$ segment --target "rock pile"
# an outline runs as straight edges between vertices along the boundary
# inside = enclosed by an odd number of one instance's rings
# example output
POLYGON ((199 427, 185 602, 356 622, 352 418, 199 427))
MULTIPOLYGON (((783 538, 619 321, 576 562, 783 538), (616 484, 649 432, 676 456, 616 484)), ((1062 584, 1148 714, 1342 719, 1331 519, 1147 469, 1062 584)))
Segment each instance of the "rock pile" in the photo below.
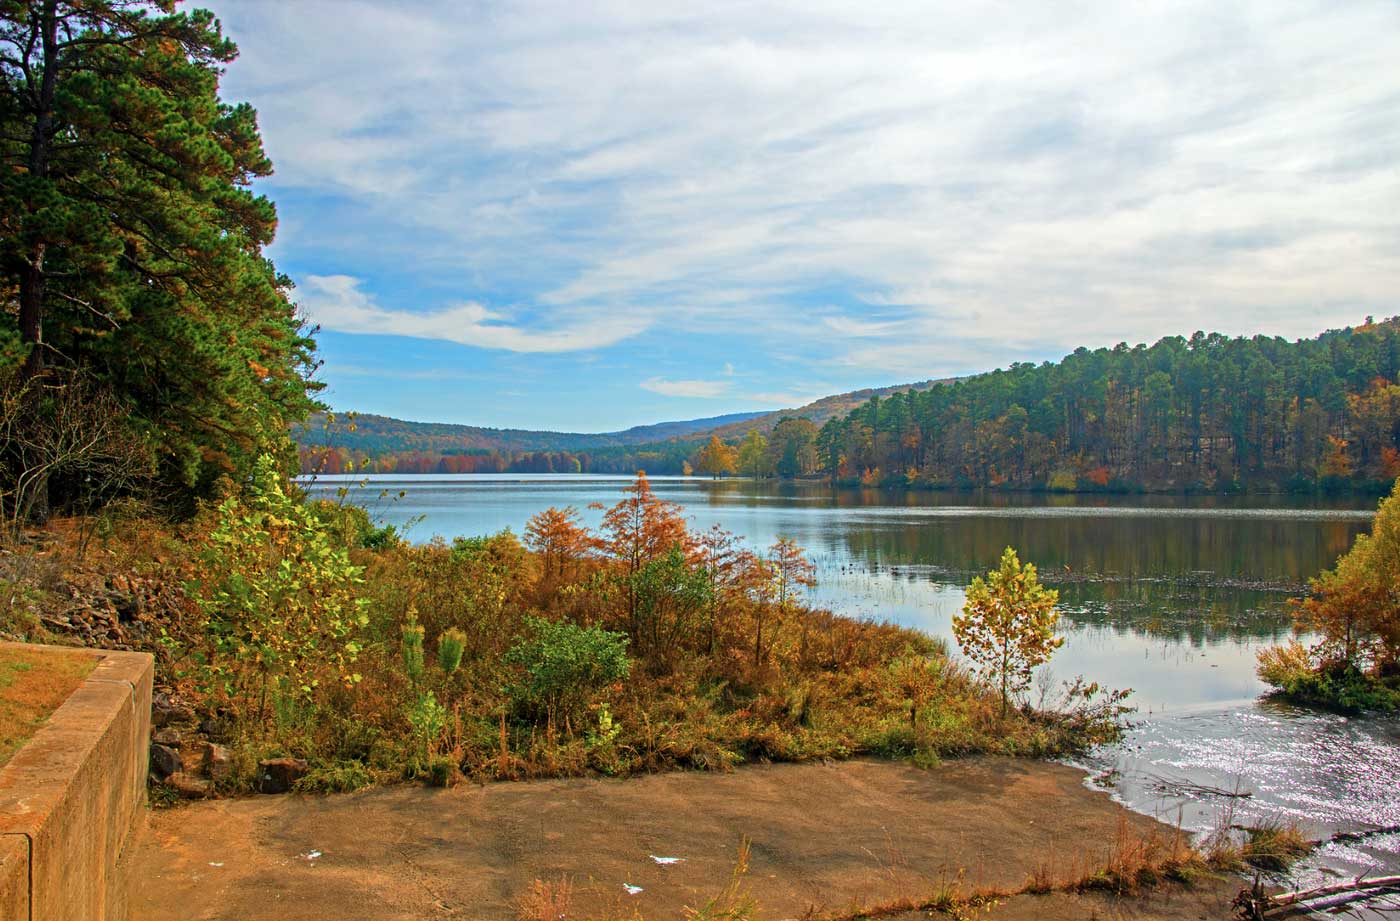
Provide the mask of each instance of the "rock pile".
MULTIPOLYGON (((166 687, 153 694, 149 783, 162 787, 182 798, 202 798, 213 794, 221 784, 227 783, 235 774, 232 753, 223 744, 223 725, 216 719, 198 720, 195 711, 166 687)), ((273 794, 290 792, 310 768, 306 761, 294 758, 273 758, 259 761, 255 784, 259 792, 273 794)))
POLYGON ((40 613, 40 622, 51 632, 68 637, 84 645, 121 650, 143 649, 155 636, 153 624, 156 613, 170 603, 168 587, 160 580, 129 575, 106 575, 82 571, 65 573, 50 594, 62 600, 60 608, 40 613))

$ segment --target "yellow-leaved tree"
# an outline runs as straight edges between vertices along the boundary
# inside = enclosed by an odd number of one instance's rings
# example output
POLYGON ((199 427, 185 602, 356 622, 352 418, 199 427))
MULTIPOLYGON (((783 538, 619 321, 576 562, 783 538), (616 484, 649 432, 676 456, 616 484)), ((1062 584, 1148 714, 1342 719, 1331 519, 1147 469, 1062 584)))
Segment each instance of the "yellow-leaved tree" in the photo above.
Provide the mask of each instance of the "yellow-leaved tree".
POLYGON ((1299 627, 1316 632, 1322 639, 1314 651, 1325 666, 1374 672, 1380 676, 1400 672, 1400 480, 1380 504, 1370 534, 1358 535, 1351 549, 1339 559, 1334 569, 1325 571, 1311 582, 1311 596, 1296 602, 1299 627))
POLYGON ((1035 565, 1021 563, 1015 550, 1009 547, 1004 551, 997 569, 973 580, 967 591, 966 602, 962 612, 953 618, 953 632, 962 650, 975 664, 982 677, 1000 688, 1003 716, 1007 710, 1011 695, 1029 689, 1034 669, 1046 661, 1064 640, 1056 635, 1058 592, 1040 585, 1035 565))

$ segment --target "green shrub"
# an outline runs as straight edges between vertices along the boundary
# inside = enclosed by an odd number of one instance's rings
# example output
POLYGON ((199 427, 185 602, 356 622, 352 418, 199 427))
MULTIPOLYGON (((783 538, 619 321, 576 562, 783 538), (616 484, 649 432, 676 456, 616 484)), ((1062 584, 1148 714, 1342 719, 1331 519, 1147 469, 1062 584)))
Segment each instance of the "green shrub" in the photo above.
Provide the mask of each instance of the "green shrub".
POLYGON ((1274 687, 1282 689, 1306 677, 1313 672, 1315 665, 1311 652, 1297 640, 1291 640, 1287 645, 1283 646, 1265 648, 1258 653, 1256 673, 1261 680, 1274 687))
POLYGON ((331 532, 305 505, 289 497, 273 457, 259 457, 252 478, 241 495, 230 496, 218 507, 216 524, 204 543, 188 588, 202 615, 191 643, 201 648, 194 658, 201 665, 197 675, 204 690, 223 697, 232 705, 236 719, 263 723, 272 712, 289 704, 309 705, 325 683, 354 687, 362 679, 355 667, 361 648, 360 633, 368 623, 364 600, 358 597, 363 573, 331 539, 331 532))
POLYGON ((553 621, 530 616, 525 619, 527 633, 506 654, 505 661, 524 670, 524 679, 510 687, 510 695, 519 704, 544 710, 547 718, 562 717, 568 720, 582 708, 590 694, 629 675, 630 667, 626 652, 627 636, 597 627, 584 627, 565 621, 553 621))
POLYGON ((327 531, 336 538, 338 545, 343 548, 362 547, 365 534, 373 530, 368 511, 359 506, 348 502, 340 502, 329 499, 320 499, 306 503, 306 507, 313 518, 327 531))
POLYGON ((1400 688, 1394 678, 1366 672, 1341 660, 1319 661, 1319 655, 1295 640, 1285 646, 1265 648, 1258 655, 1257 675, 1276 690, 1276 696, 1293 703, 1308 706, 1316 706, 1348 714, 1356 714, 1370 711, 1389 712, 1400 710, 1400 688))
POLYGON ((431 786, 444 787, 453 785, 461 776, 461 771, 454 758, 448 755, 437 755, 430 758, 423 773, 424 780, 431 786))
POLYGON ((366 549, 379 550, 396 547, 403 541, 396 527, 392 525, 386 525, 376 528, 371 528, 360 537, 360 546, 366 549))
POLYGON ((376 781, 375 775, 364 763, 357 761, 346 761, 327 765, 313 766, 307 774, 296 782, 295 788, 298 792, 313 793, 331 793, 350 792, 374 785, 376 781))

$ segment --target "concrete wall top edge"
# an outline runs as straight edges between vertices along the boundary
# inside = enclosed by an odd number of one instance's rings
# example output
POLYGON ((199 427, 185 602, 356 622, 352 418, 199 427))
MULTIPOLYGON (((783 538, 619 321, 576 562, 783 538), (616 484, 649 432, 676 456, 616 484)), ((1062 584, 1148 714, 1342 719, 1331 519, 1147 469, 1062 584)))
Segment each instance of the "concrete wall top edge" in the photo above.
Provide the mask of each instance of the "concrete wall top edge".
POLYGON ((149 654, 86 650, 100 655, 98 666, 0 770, 0 834, 15 833, 29 834, 42 824, 55 803, 63 799, 78 769, 93 753, 120 717, 138 705, 139 689, 148 687, 154 660, 149 654))

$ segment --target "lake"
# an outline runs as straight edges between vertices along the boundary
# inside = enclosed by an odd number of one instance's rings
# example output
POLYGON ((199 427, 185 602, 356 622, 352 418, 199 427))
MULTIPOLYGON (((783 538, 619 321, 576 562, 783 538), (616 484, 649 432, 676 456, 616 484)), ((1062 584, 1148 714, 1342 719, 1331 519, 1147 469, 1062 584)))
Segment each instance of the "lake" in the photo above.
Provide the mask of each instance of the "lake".
MULTIPOLYGON (((658 477, 651 480, 657 495, 683 505, 697 529, 720 524, 760 549, 785 536, 804 546, 818 570, 813 602, 852 616, 892 620, 948 639, 972 577, 994 566, 1007 545, 1040 568, 1043 581, 1060 591, 1064 642, 1049 667, 1056 681, 1080 675, 1109 687, 1133 689, 1139 724, 1121 745, 1095 753, 1082 764, 1098 783, 1131 807, 1202 832, 1227 815, 1239 823, 1274 817, 1300 818, 1318 836, 1400 825, 1400 720, 1346 718, 1263 703, 1254 665, 1256 651, 1293 635, 1287 604, 1319 570, 1330 566, 1369 525, 1375 499, 1316 500, 1303 497, 1186 497, 914 492, 833 488, 811 483, 658 477), (1202 788, 1251 793, 1248 798, 1211 795, 1202 788)), ((606 475, 378 475, 319 479, 308 487, 315 496, 349 485, 349 497, 383 522, 407 527, 410 540, 482 534, 509 528, 520 534, 528 517, 550 506, 575 506, 592 527, 602 519, 591 503, 615 504, 630 479, 606 475)), ((1400 873, 1400 835, 1392 833, 1327 846, 1300 871, 1302 881, 1378 868, 1400 873)))

